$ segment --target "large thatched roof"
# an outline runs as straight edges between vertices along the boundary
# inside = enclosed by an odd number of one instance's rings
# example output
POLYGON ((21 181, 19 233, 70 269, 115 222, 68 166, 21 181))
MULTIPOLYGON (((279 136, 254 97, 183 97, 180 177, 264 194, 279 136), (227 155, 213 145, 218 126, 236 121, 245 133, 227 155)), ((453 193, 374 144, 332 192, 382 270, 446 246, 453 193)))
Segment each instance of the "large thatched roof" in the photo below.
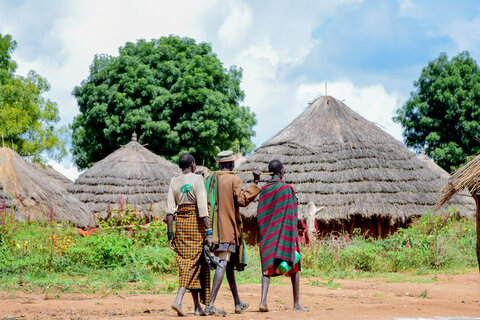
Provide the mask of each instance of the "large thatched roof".
POLYGON ((441 190, 441 197, 437 204, 437 209, 439 208, 452 198, 457 193, 464 190, 471 193, 480 193, 480 156, 476 156, 474 159, 456 171, 448 180, 445 185, 441 190))
MULTIPOLYGON (((269 160, 278 159, 283 162, 286 172, 284 179, 293 186, 297 193, 300 216, 306 217, 310 202, 310 210, 315 209, 315 218, 328 222, 333 220, 348 219, 357 214, 366 218, 377 216, 388 218, 391 222, 402 221, 414 215, 423 215, 434 207, 438 192, 448 178, 427 166, 402 144, 373 123, 365 119, 353 111, 343 103, 328 95, 317 99, 294 121, 255 151, 238 169, 250 171, 256 167, 266 172, 269 160)), ((247 217, 255 215, 256 205, 251 205, 243 212, 247 217)), ((464 207, 469 205, 468 199, 458 198, 454 206, 464 207)), ((251 177, 245 176, 246 181, 251 177)))
POLYGON ((50 210, 53 209, 54 218, 59 221, 69 221, 81 226, 86 226, 89 222, 89 214, 85 206, 79 201, 67 192, 64 184, 46 174, 43 170, 39 170, 34 166, 27 162, 13 150, 4 147, 0 149, 0 182, 3 183, 4 191, 10 196, 18 211, 17 218, 24 219, 48 219, 50 216, 50 210))
POLYGON ((45 166, 39 163, 36 162, 31 164, 39 170, 41 170, 49 176, 57 180, 61 183, 66 187, 74 183, 73 182, 68 178, 53 168, 52 166, 48 165, 45 166))
POLYGON ((174 174, 181 171, 177 165, 153 153, 137 142, 135 134, 129 143, 95 164, 79 176, 73 185, 68 188, 78 199, 86 204, 90 210, 101 213, 106 212, 109 204, 113 206, 117 204, 120 197, 131 204, 136 206, 137 210, 146 211, 152 204, 154 212, 159 213, 164 209, 169 183, 174 174))

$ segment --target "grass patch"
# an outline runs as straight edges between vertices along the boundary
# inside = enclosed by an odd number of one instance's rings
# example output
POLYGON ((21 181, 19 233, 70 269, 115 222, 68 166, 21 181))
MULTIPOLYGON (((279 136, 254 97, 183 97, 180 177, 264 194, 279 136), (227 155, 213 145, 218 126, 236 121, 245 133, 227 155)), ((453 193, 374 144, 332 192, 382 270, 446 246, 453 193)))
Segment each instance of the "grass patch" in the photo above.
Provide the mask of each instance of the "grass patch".
MULTIPOLYGON (((51 295, 75 292, 116 294, 129 293, 151 293, 174 294, 178 287, 178 275, 175 253, 167 247, 166 226, 160 221, 147 221, 126 205, 120 210, 112 211, 108 220, 99 222, 97 229, 80 230, 70 225, 58 223, 52 220, 19 222, 14 220, 11 212, 7 210, 0 211, 0 290, 9 292, 16 291, 33 292, 51 295)), ((309 278, 309 285, 336 288, 342 287, 334 279, 352 279, 364 277, 376 277, 381 282, 437 283, 436 273, 459 273, 476 270, 477 264, 475 251, 476 237, 475 222, 471 219, 458 218, 452 210, 450 216, 438 217, 429 214, 415 221, 407 228, 399 230, 385 239, 372 239, 359 233, 334 235, 302 245, 302 278, 309 278), (318 278, 330 279, 324 281, 318 278)), ((246 271, 236 273, 237 284, 251 283, 260 284, 262 276, 259 249, 255 246, 246 246, 247 264, 246 271)), ((288 276, 271 277, 271 285, 291 284, 288 276)), ((223 286, 228 286, 225 278, 223 286)))
POLYGON ((333 279, 329 279, 328 281, 313 281, 309 283, 309 285, 314 286, 322 286, 328 288, 342 288, 341 284, 339 283, 334 282, 333 279))

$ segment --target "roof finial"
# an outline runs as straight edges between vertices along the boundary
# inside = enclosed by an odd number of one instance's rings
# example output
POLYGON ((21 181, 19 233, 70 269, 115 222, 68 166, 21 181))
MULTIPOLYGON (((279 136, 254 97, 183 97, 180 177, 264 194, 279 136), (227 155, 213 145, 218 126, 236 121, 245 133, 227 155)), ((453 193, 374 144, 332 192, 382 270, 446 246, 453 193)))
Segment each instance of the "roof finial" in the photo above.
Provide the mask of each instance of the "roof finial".
POLYGON ((132 137, 131 141, 137 141, 137 135, 135 131, 132 135, 132 137))

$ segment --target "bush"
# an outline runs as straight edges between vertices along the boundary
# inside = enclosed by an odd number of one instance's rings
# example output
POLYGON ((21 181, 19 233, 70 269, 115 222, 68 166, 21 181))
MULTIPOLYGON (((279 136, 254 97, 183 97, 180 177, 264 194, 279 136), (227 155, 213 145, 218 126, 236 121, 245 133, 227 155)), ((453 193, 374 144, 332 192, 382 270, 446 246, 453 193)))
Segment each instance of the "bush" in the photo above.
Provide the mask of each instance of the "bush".
POLYGON ((437 270, 453 268, 462 269, 476 267, 476 257, 475 253, 476 239, 475 223, 472 219, 459 218, 452 209, 450 214, 445 216, 435 216, 430 213, 416 220, 407 228, 401 228, 385 239, 375 239, 364 236, 357 231, 352 235, 345 234, 337 235, 332 235, 328 238, 316 239, 305 246, 302 251, 302 260, 304 268, 308 268, 325 273, 329 273, 342 271, 383 272, 411 271, 419 269, 424 270, 437 270))

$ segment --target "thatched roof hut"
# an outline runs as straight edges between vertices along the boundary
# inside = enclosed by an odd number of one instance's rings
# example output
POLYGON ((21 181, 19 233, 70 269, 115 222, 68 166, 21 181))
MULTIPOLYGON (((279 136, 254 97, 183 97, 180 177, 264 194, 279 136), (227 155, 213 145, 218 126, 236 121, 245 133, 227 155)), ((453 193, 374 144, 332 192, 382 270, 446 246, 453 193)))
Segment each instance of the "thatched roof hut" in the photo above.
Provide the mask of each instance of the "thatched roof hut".
POLYGON ((474 159, 456 171, 441 190, 441 197, 437 204, 436 210, 438 209, 448 201, 454 197, 459 192, 465 190, 471 194, 476 204, 476 211, 475 209, 476 219, 477 241, 476 250, 478 265, 480 271, 480 156, 476 156, 474 159))
POLYGON ((99 213, 105 213, 110 205, 115 206, 119 201, 120 197, 140 211, 147 212, 151 210, 155 213, 159 213, 164 210, 170 179, 180 171, 177 165, 153 153, 137 142, 136 134, 133 134, 131 142, 112 153, 102 160, 96 163, 90 168, 79 176, 73 185, 67 188, 73 195, 88 206, 89 210, 99 213))
MULTIPOLYGON (((434 207, 438 192, 446 180, 445 176, 427 166, 402 144, 373 123, 360 116, 343 103, 327 95, 317 99, 299 116, 285 128, 256 150, 238 170, 252 171, 255 167, 267 172, 269 160, 278 159, 283 162, 286 172, 284 179, 293 186, 297 194, 299 205, 299 215, 303 218, 314 217, 318 221, 326 223, 342 221, 351 221, 352 231, 355 217, 365 220, 379 218, 379 230, 386 221, 391 225, 404 222, 411 217, 422 215, 434 207)), ((468 199, 458 198, 453 205, 462 209, 468 205, 468 199)), ((256 205, 251 205, 243 213, 247 218, 255 215, 256 205)), ((252 179, 245 175, 245 180, 252 179)))
POLYGON ((53 218, 58 221, 68 221, 80 226, 86 226, 89 222, 89 213, 84 205, 74 197, 70 195, 64 185, 48 175, 42 170, 38 170, 34 166, 27 162, 19 155, 11 149, 4 147, 0 149, 0 181, 3 185, 6 193, 11 196, 11 200, 16 206, 18 211, 17 218, 24 220, 30 219, 34 220, 41 219, 49 219, 51 209, 53 209, 53 218))

